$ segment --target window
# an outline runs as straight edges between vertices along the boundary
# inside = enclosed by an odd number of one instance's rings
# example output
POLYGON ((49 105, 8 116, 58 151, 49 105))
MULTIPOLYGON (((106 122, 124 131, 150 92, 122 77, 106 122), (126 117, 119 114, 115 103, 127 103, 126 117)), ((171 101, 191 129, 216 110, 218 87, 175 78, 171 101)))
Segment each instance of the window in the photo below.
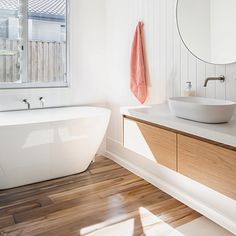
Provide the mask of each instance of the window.
POLYGON ((67 0, 0 0, 0 88, 51 87, 63 87, 67 86, 67 40, 68 36, 67 31, 67 0))

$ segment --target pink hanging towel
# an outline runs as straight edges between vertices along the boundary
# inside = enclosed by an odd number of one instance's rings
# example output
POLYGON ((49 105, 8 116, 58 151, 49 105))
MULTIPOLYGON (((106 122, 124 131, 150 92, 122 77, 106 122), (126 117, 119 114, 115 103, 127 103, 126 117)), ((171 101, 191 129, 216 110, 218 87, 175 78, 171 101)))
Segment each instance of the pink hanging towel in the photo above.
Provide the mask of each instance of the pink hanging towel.
POLYGON ((131 59, 131 77, 130 86, 131 90, 133 93, 142 104, 146 101, 147 97, 147 85, 146 72, 145 63, 144 48, 144 44, 142 36, 143 36, 143 28, 144 24, 141 22, 139 22, 136 28, 136 30, 132 46, 131 59))

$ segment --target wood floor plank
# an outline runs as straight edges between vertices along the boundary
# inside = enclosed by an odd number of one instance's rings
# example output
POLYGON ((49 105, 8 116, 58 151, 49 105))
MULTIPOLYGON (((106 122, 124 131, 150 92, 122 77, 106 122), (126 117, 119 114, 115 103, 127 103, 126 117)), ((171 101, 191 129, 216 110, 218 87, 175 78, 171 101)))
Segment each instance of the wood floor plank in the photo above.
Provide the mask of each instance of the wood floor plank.
POLYGON ((7 226, 14 225, 15 224, 14 219, 12 215, 10 215, 8 216, 0 217, 0 229, 4 228, 5 227, 9 227, 7 226))
POLYGON ((78 194, 83 194, 81 193, 87 192, 87 194, 94 193, 94 192, 99 193, 99 191, 103 192, 106 189, 114 189, 114 186, 118 187, 121 185, 131 184, 138 181, 140 181, 142 180, 138 177, 131 175, 128 175, 114 179, 107 180, 94 183, 93 182, 89 182, 88 184, 79 188, 76 188, 58 193, 50 195, 49 195, 52 200, 55 201, 62 201, 64 198, 68 200, 69 199, 77 198, 78 196, 78 194))
POLYGON ((99 155, 86 172, 80 174, 36 184, 8 190, 0 191, 0 235, 52 235, 61 236, 82 235, 86 236, 101 235, 111 235, 115 232, 121 231, 120 236, 125 228, 133 228, 132 234, 136 236, 145 235, 145 230, 156 230, 160 222, 171 227, 177 227, 200 217, 200 214, 194 211, 170 196, 108 159, 99 155))
POLYGON ((9 206, 5 208, 2 208, 0 211, 0 215, 12 215, 17 213, 18 212, 23 212, 29 210, 31 210, 35 208, 41 207, 41 204, 38 202, 26 202, 26 203, 14 205, 9 206))
MULTIPOLYGON (((39 198, 47 197, 49 195, 62 192, 63 191, 71 190, 77 188, 85 186, 90 184, 94 184, 108 179, 113 179, 122 178, 123 176, 130 175, 130 172, 122 170, 114 170, 108 173, 108 172, 103 173, 102 175, 96 174, 83 177, 80 179, 81 175, 77 175, 77 181, 75 180, 71 181, 66 178, 63 183, 57 184, 52 183, 51 187, 50 185, 50 181, 47 182, 47 187, 43 187, 43 188, 40 186, 31 190, 30 185, 28 189, 21 192, 19 190, 20 188, 16 189, 18 190, 15 194, 10 189, 10 194, 2 193, 2 196, 0 196, 0 207, 10 203, 18 201, 19 202, 25 201, 26 197, 29 200, 35 200, 39 198)), ((9 191, 8 189, 7 192, 9 191)))

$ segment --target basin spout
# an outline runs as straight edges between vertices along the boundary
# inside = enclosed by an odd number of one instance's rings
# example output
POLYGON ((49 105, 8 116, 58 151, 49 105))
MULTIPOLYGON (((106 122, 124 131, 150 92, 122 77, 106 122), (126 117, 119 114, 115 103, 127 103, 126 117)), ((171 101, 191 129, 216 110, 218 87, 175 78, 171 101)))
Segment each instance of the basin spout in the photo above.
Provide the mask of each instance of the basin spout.
POLYGON ((218 81, 225 82, 225 76, 221 76, 217 77, 210 77, 206 78, 204 85, 204 87, 207 87, 209 81, 218 81))

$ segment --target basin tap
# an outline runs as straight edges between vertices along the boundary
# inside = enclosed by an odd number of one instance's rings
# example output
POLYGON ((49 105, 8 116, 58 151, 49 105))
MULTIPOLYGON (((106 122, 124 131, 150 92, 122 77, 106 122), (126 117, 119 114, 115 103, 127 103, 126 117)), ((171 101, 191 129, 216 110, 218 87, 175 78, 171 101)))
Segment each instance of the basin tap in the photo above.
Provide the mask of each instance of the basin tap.
POLYGON ((41 103, 41 107, 44 108, 45 104, 45 99, 42 97, 40 97, 39 100, 41 103))
POLYGON ((27 109, 30 110, 31 108, 30 102, 26 99, 22 99, 24 100, 22 102, 27 105, 27 109))
POLYGON ((216 80, 223 82, 225 82, 225 76, 221 75, 223 76, 215 77, 210 77, 206 78, 204 85, 204 87, 207 87, 208 82, 211 81, 218 81, 216 80))

